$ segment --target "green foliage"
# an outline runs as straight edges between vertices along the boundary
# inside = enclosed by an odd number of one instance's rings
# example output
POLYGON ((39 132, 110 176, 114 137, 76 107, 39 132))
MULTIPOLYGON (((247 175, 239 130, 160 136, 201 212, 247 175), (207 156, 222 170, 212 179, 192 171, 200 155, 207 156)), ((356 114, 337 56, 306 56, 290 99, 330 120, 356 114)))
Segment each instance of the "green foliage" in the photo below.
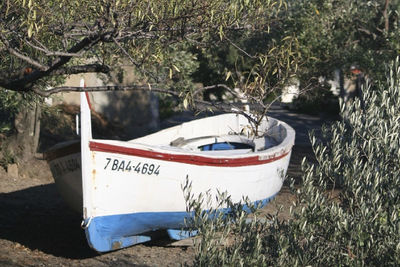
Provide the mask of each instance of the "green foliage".
POLYGON ((12 133, 14 126, 14 119, 17 113, 22 109, 36 101, 36 102, 41 98, 31 93, 26 93, 22 94, 12 91, 7 90, 3 91, 0 91, 0 133, 7 134, 12 133))
POLYGON ((374 81, 383 77, 383 63, 400 52, 399 0, 384 1, 306 0, 293 1, 269 0, 245 1, 241 0, 227 1, 223 0, 207 1, 178 0, 146 1, 116 0, 74 0, 70 1, 38 0, 0 0, 0 88, 23 92, 30 91, 45 94, 48 89, 60 85, 68 75, 90 72, 105 72, 114 71, 121 82, 123 77, 122 66, 133 67, 138 79, 133 82, 177 91, 185 107, 191 106, 195 100, 193 92, 197 90, 196 83, 201 83, 206 86, 220 84, 225 86, 217 86, 219 91, 227 86, 238 89, 246 95, 247 101, 262 107, 254 120, 259 121, 268 109, 273 93, 280 93, 281 89, 293 75, 297 75, 303 87, 313 82, 317 91, 310 91, 306 99, 317 100, 326 97, 315 78, 321 76, 328 76, 335 68, 346 68, 355 61, 374 81))
POLYGON ((209 192, 199 195, 196 199, 191 193, 191 185, 188 181, 183 189, 187 202, 187 210, 192 212, 193 216, 187 219, 186 226, 193 230, 197 231, 199 238, 195 242, 196 247, 195 266, 259 266, 266 263, 265 255, 262 254, 263 250, 263 234, 268 228, 264 221, 258 219, 255 214, 250 222, 247 218, 248 212, 255 212, 259 207, 251 203, 245 197, 241 203, 233 203, 226 192, 217 194, 217 198, 213 200, 209 192), (211 202, 215 202, 217 208, 213 209, 208 209, 211 205, 211 202), (208 211, 204 211, 205 207, 208 211))
POLYGON ((385 1, 376 0, 368 1, 354 0, 350 1, 340 0, 330 0, 326 1, 313 0, 309 1, 290 1, 287 23, 288 30, 296 32, 305 61, 304 70, 325 74, 329 73, 336 67, 349 67, 352 63, 357 62, 363 70, 367 71, 371 76, 380 80, 384 77, 384 63, 394 58, 399 52, 399 18, 400 4, 398 0, 390 1, 386 11, 387 15, 388 28, 386 29, 384 13, 385 9, 385 1))
POLYGON ((159 103, 159 109, 160 121, 162 121, 172 116, 176 112, 180 111, 180 109, 176 108, 180 106, 179 105, 178 101, 174 98, 168 95, 164 94, 160 94, 158 95, 159 103))
POLYGON ((215 36, 222 40, 226 34, 232 31, 240 31, 244 34, 253 30, 266 31, 275 18, 273 14, 283 6, 281 1, 193 1, 186 0, 140 1, 121 0, 117 1, 89 0, 77 1, 10 0, 0 3, 0 9, 2 13, 0 20, 1 35, 0 49, 18 48, 17 52, 25 53, 30 60, 5 53, 1 57, 0 72, 8 70, 20 70, 30 63, 35 68, 45 68, 50 60, 56 59, 60 55, 55 52, 65 52, 76 43, 79 38, 105 34, 99 42, 86 48, 88 50, 67 64, 72 65, 88 59, 111 65, 118 63, 119 59, 129 56, 133 60, 132 64, 143 71, 149 79, 152 76, 146 69, 168 57, 171 45, 175 43, 185 44, 200 44, 206 48, 210 46, 210 42, 216 42, 215 36), (120 43, 115 43, 113 37, 120 43))
POLYGON ((41 138, 39 150, 43 151, 60 142, 77 139, 76 128, 76 114, 79 114, 79 107, 71 105, 58 105, 56 106, 45 106, 42 108, 41 123, 41 138))
MULTIPOLYGON (((349 105, 340 107, 343 120, 325 128, 323 140, 317 140, 313 135, 311 139, 317 163, 313 164, 303 161, 303 184, 295 189, 298 196, 295 206, 291 207, 291 219, 282 222, 274 215, 262 224, 251 222, 244 229, 243 208, 235 209, 233 219, 228 224, 222 220, 213 221, 202 217, 202 210, 194 208, 196 218, 200 218, 201 240, 202 244, 198 247, 195 265, 203 266, 211 265, 272 266, 398 266, 400 262, 400 191, 400 153, 400 65, 397 59, 388 73, 386 82, 379 83, 376 90, 365 89, 363 109, 359 98, 349 105), (223 243, 230 238, 241 242, 223 243), (231 229, 241 229, 232 233, 231 229)), ((228 199, 222 203, 229 207, 236 208, 228 199)))
POLYGON ((363 110, 358 99, 348 107, 342 106, 343 121, 336 124, 325 130, 326 141, 320 143, 312 136, 312 141, 318 165, 304 165, 304 185, 299 189, 300 197, 298 205, 302 208, 287 225, 290 230, 285 238, 275 239, 280 246, 285 243, 284 250, 288 260, 284 263, 323 265, 398 265, 400 261, 400 241, 398 233, 400 225, 399 213, 400 207, 400 195, 398 191, 400 171, 400 161, 399 152, 400 138, 399 134, 400 122, 399 102, 400 86, 398 61, 397 60, 388 76, 388 83, 380 84, 378 92, 367 87, 364 98, 365 106, 363 110), (329 192, 339 191, 338 199, 333 199, 329 192))
POLYGON ((16 160, 15 155, 6 148, 2 147, 1 150, 0 167, 4 168, 2 169, 7 169, 8 165, 16 163, 16 160))
POLYGON ((0 51, 5 52, 0 54, 0 87, 17 91, 34 91, 46 96, 46 90, 60 84, 67 75, 83 73, 92 71, 101 72, 117 71, 117 79, 123 79, 122 65, 133 67, 138 75, 135 83, 156 86, 166 91, 177 90, 185 108, 194 103, 193 93, 195 89, 195 82, 202 82, 205 86, 218 80, 197 79, 199 61, 196 57, 201 56, 210 62, 216 53, 220 55, 229 50, 227 58, 229 64, 225 65, 226 59, 220 60, 215 69, 218 74, 217 78, 251 95, 250 100, 263 102, 268 91, 276 89, 297 67, 298 49, 295 35, 285 35, 282 26, 283 13, 288 5, 282 0, 232 1, 219 0, 215 1, 167 0, 158 1, 102 0, 62 1, 28 0, 8 0, 0 3, 0 51))
POLYGON ((171 89, 183 92, 188 93, 194 89, 193 74, 198 68, 199 64, 195 55, 190 52, 188 46, 180 44, 176 44, 169 47, 168 57, 165 58, 162 64, 164 67, 159 74, 158 77, 164 77, 160 80, 167 80, 166 86, 171 89))
MULTIPOLYGON (((296 72, 299 64, 300 55, 297 39, 295 34, 288 33, 284 28, 285 14, 285 6, 280 6, 276 5, 268 15, 269 19, 274 22, 266 29, 261 30, 226 32, 224 40, 215 42, 211 49, 205 49, 200 46, 195 49, 201 65, 195 74, 195 80, 207 85, 214 84, 226 84, 233 88, 238 88, 247 95, 249 101, 256 100, 255 102, 263 103, 271 92, 280 92, 280 90, 296 72)), ((216 92, 220 99, 222 94, 222 89, 216 92)))
MULTIPOLYGON (((347 71, 351 65, 355 63, 373 80, 381 80, 385 78, 384 63, 394 59, 400 52, 400 27, 399 23, 400 1, 396 0, 388 1, 389 5, 385 7, 385 1, 381 0, 364 1, 360 0, 329 0, 325 1, 315 0, 288 1, 288 10, 285 22, 285 28, 288 32, 295 33, 298 41, 302 58, 298 75, 301 81, 305 85, 310 82, 310 78, 323 76, 328 78, 336 68, 347 71)), ((313 80, 315 85, 319 91, 318 80, 313 80)), ((316 91, 309 91, 311 95, 316 91)))
POLYGON ((331 116, 336 116, 340 113, 339 102, 339 98, 333 95, 329 88, 325 86, 321 85, 310 93, 300 94, 298 98, 294 99, 293 104, 291 108, 296 110, 296 111, 301 113, 318 115, 322 113, 324 114, 328 114, 331 116))

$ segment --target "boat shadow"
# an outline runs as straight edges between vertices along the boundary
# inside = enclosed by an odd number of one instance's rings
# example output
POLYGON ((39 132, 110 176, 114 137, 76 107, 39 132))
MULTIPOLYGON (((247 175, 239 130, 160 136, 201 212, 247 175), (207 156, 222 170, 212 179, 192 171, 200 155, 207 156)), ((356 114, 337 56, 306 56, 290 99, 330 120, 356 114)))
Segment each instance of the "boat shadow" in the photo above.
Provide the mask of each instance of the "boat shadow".
MULTIPOLYGON (((46 254, 71 259, 85 259, 95 257, 105 253, 98 253, 90 248, 87 242, 84 231, 80 226, 82 218, 80 214, 70 209, 63 201, 57 190, 56 185, 54 183, 36 186, 8 193, 0 193, 0 239, 8 240, 12 242, 17 243, 31 250, 38 250, 46 254)), ((146 246, 168 246, 176 241, 170 239, 165 231, 155 231, 150 233, 152 240, 142 244, 146 246)))
POLYGON ((14 242, 26 247, 31 250, 37 250, 59 257, 74 259, 83 259, 100 255, 92 250, 87 244, 84 231, 80 227, 81 215, 69 209, 64 203, 58 193, 55 184, 46 184, 32 187, 8 193, 0 193, 0 238, 14 242))

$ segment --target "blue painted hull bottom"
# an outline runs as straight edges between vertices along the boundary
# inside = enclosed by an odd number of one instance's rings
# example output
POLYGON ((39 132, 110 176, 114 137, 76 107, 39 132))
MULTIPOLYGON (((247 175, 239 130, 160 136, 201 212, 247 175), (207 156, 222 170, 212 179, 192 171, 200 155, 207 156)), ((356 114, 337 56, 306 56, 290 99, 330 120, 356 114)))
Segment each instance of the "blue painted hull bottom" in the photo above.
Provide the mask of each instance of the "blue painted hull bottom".
MULTIPOLYGON (((95 250, 99 252, 106 252, 150 241, 153 232, 157 230, 166 230, 171 239, 180 240, 195 235, 195 232, 181 231, 180 228, 184 227, 184 219, 190 217, 190 213, 184 212, 139 212, 141 213, 123 214, 105 216, 101 216, 92 218, 85 231, 87 240, 90 246, 95 250)), ((255 202, 260 206, 264 206, 276 196, 275 196, 255 202)))

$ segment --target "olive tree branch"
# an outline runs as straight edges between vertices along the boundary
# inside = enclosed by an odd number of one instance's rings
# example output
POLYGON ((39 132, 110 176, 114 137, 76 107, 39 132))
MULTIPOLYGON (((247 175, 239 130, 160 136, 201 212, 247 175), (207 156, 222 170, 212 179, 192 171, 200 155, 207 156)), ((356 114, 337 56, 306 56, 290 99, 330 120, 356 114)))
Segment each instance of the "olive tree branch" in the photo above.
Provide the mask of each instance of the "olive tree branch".
POLYGON ((26 62, 30 65, 34 66, 42 71, 44 71, 48 70, 49 67, 42 64, 29 57, 24 55, 15 49, 11 46, 7 39, 4 38, 4 36, 0 35, 0 39, 3 43, 8 51, 9 51, 9 53, 26 62))
MULTIPOLYGON (((10 90, 17 91, 30 91, 35 82, 44 77, 51 75, 52 72, 60 68, 66 64, 71 60, 72 56, 59 56, 51 63, 49 67, 32 71, 32 73, 22 76, 15 76, 10 79, 0 79, 0 86, 10 90)), ((103 39, 108 37, 114 33, 107 32, 90 36, 83 39, 77 43, 66 52, 73 54, 93 46, 103 39)))
POLYGON ((108 73, 111 71, 110 67, 105 65, 99 64, 88 64, 84 65, 66 67, 61 67, 55 70, 50 74, 51 76, 58 75, 67 75, 84 73, 88 73, 92 72, 97 73, 108 73))
POLYGON ((52 51, 48 50, 45 46, 40 43, 41 47, 38 46, 25 39, 24 38, 25 43, 29 45, 31 47, 37 50, 42 52, 47 56, 59 56, 78 57, 82 57, 83 55, 83 53, 72 53, 56 51, 52 51))
MULTIPOLYGON (((35 93, 43 97, 48 97, 54 94, 64 92, 102 92, 125 91, 146 91, 167 94, 181 100, 184 98, 181 92, 179 92, 163 88, 148 84, 148 85, 111 86, 80 87, 71 87, 67 86, 59 87, 47 90, 43 90, 37 87, 33 87, 32 90, 35 93)), ((218 102, 214 102, 196 99, 192 99, 194 103, 207 107, 211 107, 215 109, 220 111, 233 113, 240 114, 244 116, 252 122, 255 123, 257 122, 252 116, 244 111, 240 110, 238 106, 231 103, 218 102)))
POLYGON ((169 94, 173 96, 180 97, 180 93, 175 91, 154 87, 150 85, 131 85, 127 86, 113 85, 104 86, 86 87, 73 87, 67 86, 52 88, 54 89, 43 90, 36 87, 32 88, 35 93, 43 97, 48 97, 54 94, 64 92, 99 92, 122 91, 129 91, 127 90, 136 91, 152 91, 160 93, 165 93, 169 94))

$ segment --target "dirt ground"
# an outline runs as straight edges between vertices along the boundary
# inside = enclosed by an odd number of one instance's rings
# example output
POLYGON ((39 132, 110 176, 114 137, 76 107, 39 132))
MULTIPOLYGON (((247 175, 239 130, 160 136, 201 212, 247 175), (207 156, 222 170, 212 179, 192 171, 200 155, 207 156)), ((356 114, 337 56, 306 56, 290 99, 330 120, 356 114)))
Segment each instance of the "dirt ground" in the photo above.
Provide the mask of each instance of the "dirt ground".
MULTIPOLYGON (((37 159, 24 166, 19 166, 19 178, 12 178, 5 170, 0 167, 0 266, 180 266, 184 264, 190 264, 194 254, 194 249, 190 242, 178 243, 172 243, 166 238, 104 254, 99 254, 89 248, 85 238, 84 231, 80 228, 81 216, 69 210, 59 196, 48 167, 45 161, 37 159)), ((300 176, 300 163, 304 155, 310 155, 311 149, 308 147, 294 146, 291 163, 287 174, 295 178, 300 176)), ((264 209, 266 213, 276 211, 278 206, 288 207, 294 198, 285 186, 275 200, 264 209)))

